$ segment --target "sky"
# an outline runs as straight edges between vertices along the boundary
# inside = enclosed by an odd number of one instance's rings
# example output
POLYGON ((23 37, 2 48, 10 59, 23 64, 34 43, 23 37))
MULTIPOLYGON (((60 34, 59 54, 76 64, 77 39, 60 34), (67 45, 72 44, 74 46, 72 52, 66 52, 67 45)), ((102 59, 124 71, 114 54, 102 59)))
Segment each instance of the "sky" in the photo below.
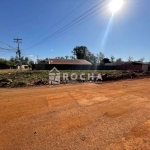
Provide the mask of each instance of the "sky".
MULTIPOLYGON (((8 45, 13 47, 17 47, 17 43, 14 43, 14 38, 21 38, 22 42, 20 45, 22 56, 32 58, 35 62, 38 56, 39 59, 72 56, 72 50, 77 46, 85 46, 94 54, 104 53, 105 57, 109 58, 113 55, 116 59, 121 57, 125 62, 131 56, 134 60, 138 60, 144 56, 146 62, 150 62, 150 41, 149 43, 150 35, 150 0, 124 0, 124 6, 116 13, 113 15, 109 8, 109 4, 111 0, 94 0, 0 0, 0 42, 0 47, 9 49, 8 45)), ((16 56, 15 52, 0 49, 0 58, 4 58, 8 59, 12 56, 16 56)))

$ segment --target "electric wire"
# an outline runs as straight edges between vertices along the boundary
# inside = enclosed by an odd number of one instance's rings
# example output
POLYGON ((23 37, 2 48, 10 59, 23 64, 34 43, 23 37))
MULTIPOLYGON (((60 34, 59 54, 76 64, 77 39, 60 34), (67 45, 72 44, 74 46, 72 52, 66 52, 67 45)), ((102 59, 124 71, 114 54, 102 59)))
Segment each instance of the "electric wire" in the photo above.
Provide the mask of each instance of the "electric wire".
POLYGON ((2 50, 7 50, 13 52, 17 52, 15 51, 14 50, 1 47, 0 48, 2 50))
POLYGON ((78 6, 74 9, 68 14, 62 18, 62 19, 57 22, 51 27, 49 29, 43 33, 33 41, 33 42, 37 40, 42 36, 53 28, 61 22, 66 18, 69 16, 80 7, 88 0, 83 1, 79 6, 78 6))
POLYGON ((2 41, 0 41, 2 43, 13 49, 16 49, 17 51, 17 48, 13 47, 6 43, 2 41))
MULTIPOLYGON (((36 45, 41 44, 41 42, 43 42, 47 40, 56 34, 67 28, 69 27, 67 26, 69 26, 80 19, 81 18, 91 11, 97 7, 101 4, 104 3, 105 0, 101 1, 101 2, 97 4, 93 7, 78 17, 66 25, 55 32, 44 39, 24 49, 28 49, 36 45)), ((99 9, 100 9, 100 8, 99 7, 99 9)), ((92 13, 93 13, 93 12, 92 11, 92 13)))
MULTIPOLYGON (((64 30, 62 33, 58 33, 58 35, 55 35, 54 37, 50 37, 52 38, 48 41, 44 41, 47 42, 51 41, 55 39, 61 35, 73 29, 82 24, 96 16, 102 12, 106 10, 106 9, 103 10, 93 15, 89 18, 81 22, 75 26, 64 32, 64 30)), ((85 19, 87 17, 86 15, 85 19)), ((41 43, 42 44, 45 42, 41 43)), ((76 24, 76 23, 75 22, 75 24, 76 24)))

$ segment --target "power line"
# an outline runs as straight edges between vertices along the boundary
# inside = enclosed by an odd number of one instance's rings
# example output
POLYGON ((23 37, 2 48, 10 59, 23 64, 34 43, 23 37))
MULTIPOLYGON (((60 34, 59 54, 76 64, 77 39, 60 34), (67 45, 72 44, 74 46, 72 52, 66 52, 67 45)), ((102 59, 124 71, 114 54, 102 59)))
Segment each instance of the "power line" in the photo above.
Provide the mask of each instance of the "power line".
POLYGON ((103 3, 105 3, 103 2, 107 0, 103 0, 97 4, 93 7, 78 17, 66 25, 55 32, 44 39, 24 49, 28 49, 43 42, 47 40, 52 36, 53 36, 66 28, 75 22, 79 19, 81 18, 88 13, 103 3))
POLYGON ((68 14, 65 16, 51 27, 45 32, 43 33, 33 41, 33 42, 40 38, 42 36, 53 28, 61 22, 66 18, 69 16, 76 10, 84 4, 87 0, 84 1, 78 6, 74 9, 68 14))
POLYGON ((7 50, 13 52, 17 52, 11 49, 4 48, 0 47, 0 49, 5 50, 7 50))
POLYGON ((59 32, 66 28, 76 21, 82 17, 86 14, 88 13, 95 8, 104 2, 106 0, 104 0, 102 1, 87 11, 72 21, 63 27, 52 34, 46 38, 36 43, 31 46, 30 46, 27 48, 25 49, 28 49, 32 47, 45 41, 46 40, 47 40, 52 36, 53 36, 59 32))
MULTIPOLYGON (((44 39, 26 48, 27 49, 29 49, 35 46, 43 43, 49 40, 50 39, 54 39, 55 37, 53 36, 57 36, 58 38, 58 34, 62 34, 60 33, 65 31, 63 30, 66 30, 72 26, 72 25, 76 24, 81 21, 85 18, 87 17, 101 8, 108 4, 109 3, 104 3, 106 4, 94 10, 93 9, 100 5, 101 4, 105 1, 107 0, 104 0, 102 1, 87 11, 72 21, 66 25, 55 32, 44 39), (91 12, 92 9, 94 11, 91 12), (90 14, 87 13, 92 12, 90 14)), ((98 12, 96 15, 99 14, 98 12)), ((91 19, 93 17, 92 15, 91 19)))
POLYGON ((13 47, 6 43, 2 41, 0 41, 2 43, 13 49, 16 49, 17 51, 17 48, 13 47))
MULTIPOLYGON (((67 29, 65 29, 59 33, 58 34, 62 34, 60 33, 66 30, 71 27, 71 26, 76 24, 89 16, 89 15, 87 15, 85 16, 78 21, 73 23, 74 24, 69 25, 67 29)), ((98 13, 97 13, 91 17, 85 20, 76 26, 72 28, 70 29, 72 29, 87 21, 100 13, 99 11, 98 13)), ((99 8, 95 10, 91 13, 90 14, 90 15, 95 12, 98 10, 99 10, 99 8)), ((103 7, 106 6, 106 4, 100 7, 101 8, 103 7)), ((53 38, 53 36, 56 36, 54 35, 49 39, 53 38)), ((57 34, 55 35, 57 36, 57 34)), ((104 11, 104 10, 103 9, 103 11, 104 11)), ((102 11, 101 10, 101 12, 102 12, 102 11)), ((65 31, 65 33, 66 33, 66 32, 65 31)))
MULTIPOLYGON (((101 12, 107 10, 105 9, 93 15, 89 18, 83 21, 77 25, 71 28, 69 28, 71 29, 61 33, 57 33, 59 34, 54 37, 52 37, 51 36, 50 41, 55 39, 61 35, 67 32, 80 25, 94 17, 101 13, 101 12)), ((80 21, 73 23, 75 24, 79 22, 80 21)), ((83 17, 86 18, 88 16, 83 17)), ((105 5, 104 4, 104 6, 105 6, 105 5)), ((108 9, 108 8, 107 7, 107 9, 108 9)), ((80 18, 80 20, 81 20, 81 19, 80 18)), ((45 40, 45 42, 46 42, 46 41, 45 40)), ((43 41, 43 43, 44 43, 44 42, 43 41)), ((41 42, 41 44, 42 44, 42 43, 41 42)))

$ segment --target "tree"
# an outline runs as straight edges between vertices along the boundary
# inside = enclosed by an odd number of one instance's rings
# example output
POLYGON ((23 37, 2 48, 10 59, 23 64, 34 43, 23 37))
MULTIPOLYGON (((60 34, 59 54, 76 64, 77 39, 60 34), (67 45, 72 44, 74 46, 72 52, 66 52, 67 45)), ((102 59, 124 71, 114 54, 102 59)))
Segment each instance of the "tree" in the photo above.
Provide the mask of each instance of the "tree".
POLYGON ((31 65, 35 64, 34 63, 33 59, 32 61, 31 59, 28 64, 31 65))
MULTIPOLYGON (((23 55, 20 59, 22 63, 22 65, 25 65, 24 59, 23 55)), ((18 60, 19 62, 19 59, 18 60)))
POLYGON ((115 65, 116 64, 121 64, 123 62, 121 58, 120 58, 116 59, 115 65))
POLYGON ((105 64, 102 62, 100 62, 100 66, 104 66, 105 64))
POLYGON ((145 58, 143 56, 140 60, 137 61, 142 62, 143 62, 145 58))
POLYGON ((8 69, 13 67, 15 63, 9 60, 8 60, 1 58, 0 59, 0 69, 8 69))
POLYGON ((75 57, 74 56, 70 56, 70 59, 75 59, 75 57))
POLYGON ((14 63, 15 64, 13 65, 18 64, 19 60, 18 62, 19 58, 17 56, 15 57, 11 56, 11 59, 10 57, 9 61, 14 63))
POLYGON ((104 58, 105 57, 103 53, 101 51, 99 55, 99 56, 100 61, 101 63, 104 58))
POLYGON ((99 54, 96 54, 95 58, 96 56, 96 63, 99 64, 100 63, 99 54))
POLYGON ((97 60, 95 55, 88 50, 87 53, 87 54, 85 58, 85 59, 93 64, 96 64, 97 60))
POLYGON ((128 60, 130 63, 133 59, 131 56, 129 56, 128 60))
POLYGON ((101 62, 104 58, 105 57, 103 53, 101 51, 100 53, 96 55, 96 60, 97 64, 100 64, 101 62))
POLYGON ((11 62, 15 62, 15 58, 11 56, 10 60, 11 62))
POLYGON ((94 54, 90 52, 86 46, 79 46, 81 47, 78 46, 74 48, 72 52, 76 57, 78 59, 84 59, 92 63, 92 64, 96 64, 97 62, 97 58, 94 54))
POLYGON ((114 62, 115 58, 114 56, 110 56, 112 57, 110 58, 112 63, 114 62))
POLYGON ((105 64, 106 63, 111 63, 109 59, 108 58, 104 58, 101 62, 105 64))
POLYGON ((26 66, 29 62, 29 58, 27 57, 25 57, 24 62, 24 63, 26 66))
POLYGON ((49 60, 45 59, 38 59, 38 64, 49 64, 49 60))
POLYGON ((73 50, 72 52, 74 56, 76 56, 77 59, 85 59, 87 55, 87 52, 88 50, 86 46, 76 46, 73 50))
POLYGON ((68 57, 70 56, 65 56, 66 59, 70 58, 68 57))

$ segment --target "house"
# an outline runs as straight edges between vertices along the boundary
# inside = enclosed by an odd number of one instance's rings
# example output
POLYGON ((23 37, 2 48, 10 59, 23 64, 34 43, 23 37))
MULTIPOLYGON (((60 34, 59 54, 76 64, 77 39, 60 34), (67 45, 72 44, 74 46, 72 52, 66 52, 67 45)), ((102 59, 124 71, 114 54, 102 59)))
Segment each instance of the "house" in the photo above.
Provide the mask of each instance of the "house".
POLYGON ((125 62, 122 66, 124 71, 125 70, 137 70, 144 71, 148 71, 148 68, 149 64, 148 63, 138 62, 125 62))
POLYGON ((89 62, 83 59, 49 59, 48 62, 49 60, 49 64, 36 64, 32 65, 32 69, 35 70, 33 69, 38 70, 50 70, 54 67, 55 67, 59 70, 91 70, 93 67, 93 65, 89 62))
POLYGON ((22 69, 28 69, 29 67, 29 65, 22 65, 22 69))
POLYGON ((49 59, 49 64, 58 65, 58 64, 61 65, 93 65, 91 63, 84 59, 49 59))
POLYGON ((133 70, 146 71, 150 70, 150 64, 149 63, 137 62, 123 62, 119 64, 118 64, 113 63, 107 64, 104 65, 110 66, 114 66, 116 70, 133 70))
MULTIPOLYGON (((29 65, 21 65, 21 68, 24 69, 28 69, 29 67, 29 65)), ((13 69, 20 69, 20 65, 15 65, 14 64, 13 69)))

